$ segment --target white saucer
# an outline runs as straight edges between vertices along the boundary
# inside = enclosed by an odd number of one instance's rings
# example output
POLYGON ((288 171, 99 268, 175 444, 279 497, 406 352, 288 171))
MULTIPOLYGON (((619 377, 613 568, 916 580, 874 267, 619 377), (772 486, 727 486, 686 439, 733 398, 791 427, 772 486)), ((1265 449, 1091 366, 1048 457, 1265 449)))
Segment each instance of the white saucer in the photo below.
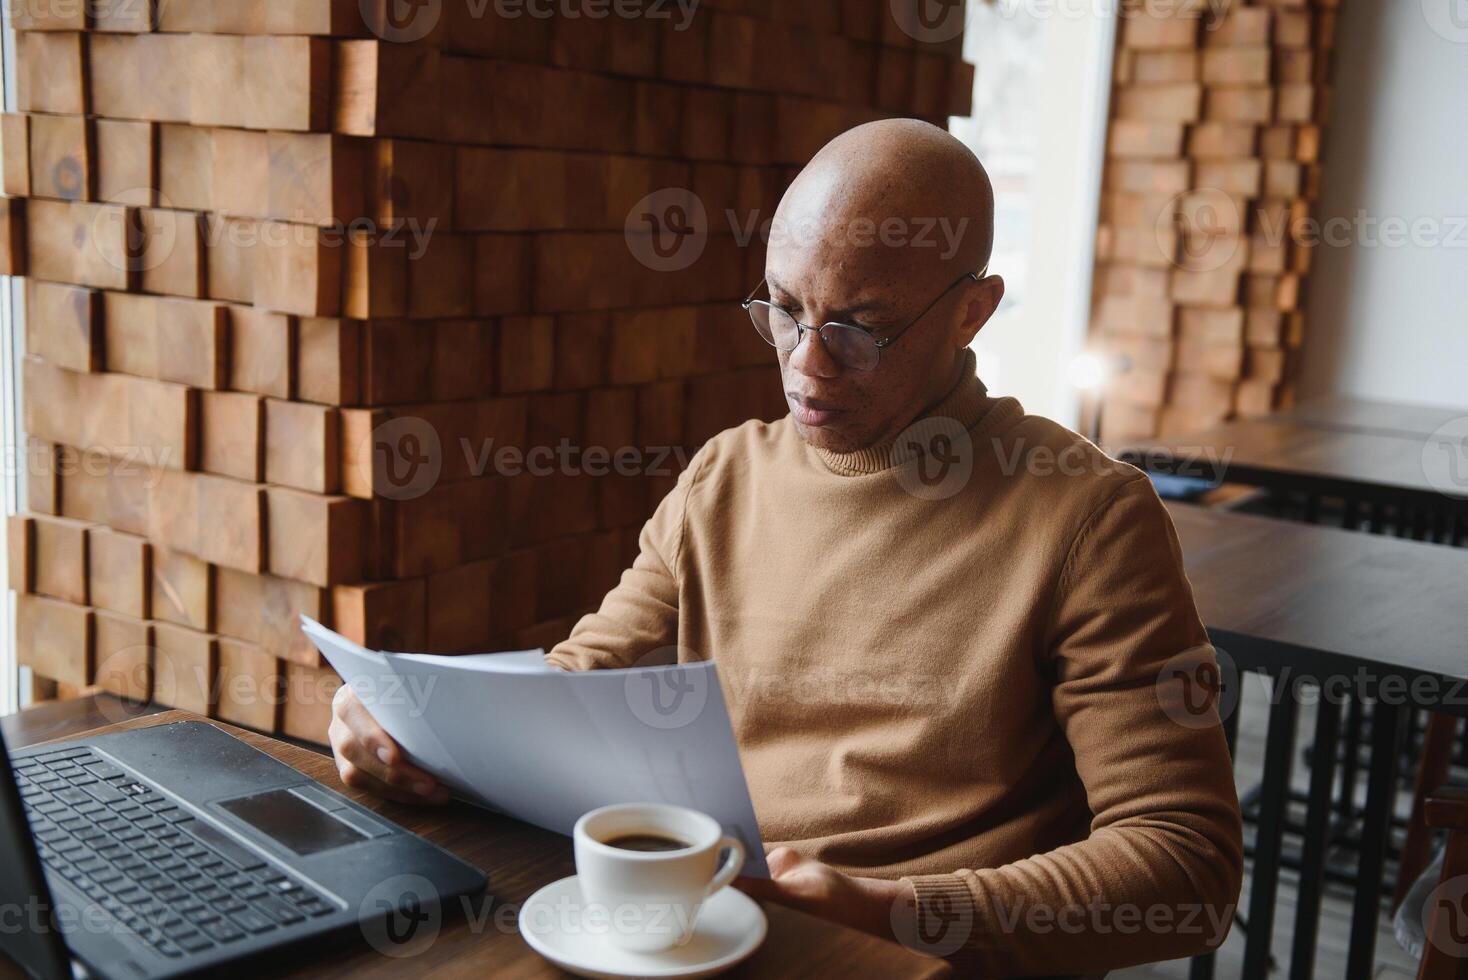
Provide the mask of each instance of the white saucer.
POLYGON ((764 912, 755 901, 732 887, 724 887, 705 902, 689 942, 661 953, 640 953, 623 950, 606 941, 603 935, 563 926, 584 901, 577 877, 573 875, 541 888, 524 903, 519 916, 519 932, 532 949, 556 965, 572 973, 597 980, 626 980, 630 978, 676 978, 682 980, 711 976, 735 966, 756 951, 766 937, 767 922, 764 912))

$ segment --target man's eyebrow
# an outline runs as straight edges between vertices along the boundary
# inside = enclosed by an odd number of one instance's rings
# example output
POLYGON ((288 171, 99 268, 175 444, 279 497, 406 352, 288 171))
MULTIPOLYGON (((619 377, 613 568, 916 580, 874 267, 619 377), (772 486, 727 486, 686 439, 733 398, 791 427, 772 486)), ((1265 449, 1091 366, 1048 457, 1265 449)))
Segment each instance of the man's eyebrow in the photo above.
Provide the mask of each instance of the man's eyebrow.
MULTIPOLYGON (((860 313, 876 311, 880 312, 886 310, 886 305, 882 300, 873 298, 831 312, 832 319, 838 321, 847 320, 860 313)), ((782 293, 787 296, 793 295, 775 278, 767 276, 766 283, 772 296, 777 292, 782 293)))
POLYGON ((767 274, 766 279, 766 284, 772 296, 777 291, 783 293, 788 296, 791 295, 779 280, 767 274))

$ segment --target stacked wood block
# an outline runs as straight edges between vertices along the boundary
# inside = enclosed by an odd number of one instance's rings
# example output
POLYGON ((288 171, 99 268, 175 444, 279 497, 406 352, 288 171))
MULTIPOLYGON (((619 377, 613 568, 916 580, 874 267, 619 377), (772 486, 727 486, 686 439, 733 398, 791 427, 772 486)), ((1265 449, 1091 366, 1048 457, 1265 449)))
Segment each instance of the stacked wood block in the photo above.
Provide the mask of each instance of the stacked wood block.
POLYGON ((1148 4, 1124 4, 1118 37, 1099 228, 1092 320, 1093 344, 1129 366, 1109 387, 1103 405, 1103 438, 1107 443, 1198 430, 1235 415, 1263 414, 1290 403, 1303 339, 1302 280, 1309 270, 1314 237, 1307 226, 1320 181, 1320 143, 1328 107, 1330 60, 1339 0, 1234 0, 1219 4, 1148 4))
POLYGON ((173 0, 106 7, 17 2, 19 111, 3 117, 4 271, 27 276, 24 393, 27 513, 11 518, 11 586, 19 594, 19 658, 44 696, 99 687, 302 738, 323 739, 336 680, 296 625, 304 613, 373 648, 455 652, 554 645, 613 586, 636 552, 639 530, 699 443, 744 419, 785 414, 774 358, 736 303, 763 275, 759 227, 800 165, 832 135, 873 118, 907 114, 940 123, 969 110, 973 71, 959 59, 960 38, 921 44, 894 24, 889 0, 708 0, 685 23, 669 4, 642 4, 643 17, 499 16, 497 5, 445 0, 431 24, 400 23, 401 5, 341 0, 173 0), (644 214, 669 193, 709 216, 700 249, 676 270, 638 259, 662 214, 644 214))

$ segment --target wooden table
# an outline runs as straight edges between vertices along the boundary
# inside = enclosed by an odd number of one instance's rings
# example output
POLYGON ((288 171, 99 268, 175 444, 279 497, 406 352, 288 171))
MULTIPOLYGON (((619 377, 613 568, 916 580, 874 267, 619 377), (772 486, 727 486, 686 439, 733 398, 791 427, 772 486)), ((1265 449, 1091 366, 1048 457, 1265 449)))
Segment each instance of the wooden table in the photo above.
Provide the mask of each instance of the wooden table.
POLYGON ((1365 518, 1377 529, 1389 513, 1403 535, 1460 544, 1468 533, 1468 485, 1446 484, 1434 468, 1432 478, 1424 461, 1428 453, 1458 452, 1456 447, 1420 436, 1335 428, 1278 416, 1264 419, 1232 421, 1194 434, 1131 444, 1117 455, 1147 471, 1262 487, 1282 493, 1297 493, 1305 496, 1307 520, 1313 522, 1322 498, 1338 498, 1342 503, 1344 527, 1355 530, 1365 518))
MULTIPOLYGON (((1448 498, 1429 481, 1421 466, 1425 439, 1338 429, 1271 419, 1236 420, 1188 435, 1128 445, 1120 457, 1150 470, 1278 488, 1348 495, 1355 493, 1369 499, 1378 491, 1393 499, 1401 497, 1426 497, 1429 504, 1448 498)), ((1468 498, 1457 501, 1468 508, 1468 498)))
MULTIPOLYGON (((1290 977, 1312 976, 1343 703, 1374 700, 1370 759, 1347 977, 1356 980, 1371 976, 1387 843, 1406 718, 1416 708, 1468 717, 1468 551, 1182 505, 1169 505, 1199 608, 1225 671, 1224 685, 1239 685, 1238 671, 1252 671, 1273 677, 1259 820, 1256 837, 1243 975, 1248 978, 1266 975, 1301 693, 1318 701, 1307 810, 1301 838, 1300 879, 1290 977)), ((1212 976, 1212 958, 1197 959, 1193 977, 1212 976)), ((1341 776, 1354 787, 1353 758, 1348 752, 1341 776)), ((1240 720, 1235 710, 1226 717, 1231 746, 1240 720)))
MULTIPOLYGON (((218 722, 212 723, 456 854, 487 872, 491 899, 483 900, 473 909, 479 928, 462 915, 448 918, 433 944, 410 960, 390 958, 365 946, 314 957, 297 949, 280 959, 272 972, 280 976, 397 978, 407 975, 526 978, 567 976, 537 955, 520 938, 515 925, 520 905, 543 885, 574 872, 570 839, 458 803, 446 808, 415 808, 383 801, 342 786, 329 756, 218 722)), ((762 949, 729 976, 760 977, 948 977, 953 973, 946 963, 918 955, 901 946, 782 907, 766 906, 770 930, 762 949)), ((126 709, 114 699, 104 695, 34 708, 0 720, 11 749, 96 730, 105 731, 200 719, 188 712, 166 711, 99 728, 98 724, 126 709)), ((24 976, 10 961, 0 958, 0 978, 24 976)))
POLYGON ((1417 405, 1338 396, 1325 396, 1304 401, 1293 407, 1276 413, 1270 418, 1288 423, 1313 427, 1410 438, 1430 438, 1439 433, 1443 427, 1468 415, 1468 409, 1428 405, 1417 405))
MULTIPOLYGON (((1180 504, 1169 504, 1199 608, 1217 644, 1263 668, 1336 671, 1369 668, 1375 675, 1397 677, 1406 685, 1419 678, 1468 680, 1468 552, 1290 522, 1180 504)), ((1419 706, 1468 718, 1467 687, 1455 697, 1426 698, 1419 706)))

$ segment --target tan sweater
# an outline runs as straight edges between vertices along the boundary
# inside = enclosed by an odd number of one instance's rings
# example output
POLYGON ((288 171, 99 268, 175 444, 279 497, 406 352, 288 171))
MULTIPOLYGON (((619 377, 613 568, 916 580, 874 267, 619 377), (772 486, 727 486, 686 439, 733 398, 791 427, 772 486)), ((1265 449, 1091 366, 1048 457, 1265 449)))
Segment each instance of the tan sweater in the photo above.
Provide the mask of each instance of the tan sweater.
POLYGON ((715 658, 766 846, 785 844, 850 874, 912 879, 926 915, 920 945, 990 976, 1088 973, 1196 953, 1226 932, 1240 885, 1242 853, 1238 804, 1222 729, 1164 711, 1161 694, 1176 695, 1168 659, 1206 642, 1171 524, 1147 477, 1044 418, 1026 416, 1017 401, 988 397, 969 356, 958 385, 899 443, 842 455, 812 449, 787 418, 749 422, 716 436, 695 457, 641 534, 641 552, 596 613, 586 616, 547 659, 567 669, 623 667, 674 643, 681 661, 715 658), (926 443, 933 457, 913 458, 926 443))

